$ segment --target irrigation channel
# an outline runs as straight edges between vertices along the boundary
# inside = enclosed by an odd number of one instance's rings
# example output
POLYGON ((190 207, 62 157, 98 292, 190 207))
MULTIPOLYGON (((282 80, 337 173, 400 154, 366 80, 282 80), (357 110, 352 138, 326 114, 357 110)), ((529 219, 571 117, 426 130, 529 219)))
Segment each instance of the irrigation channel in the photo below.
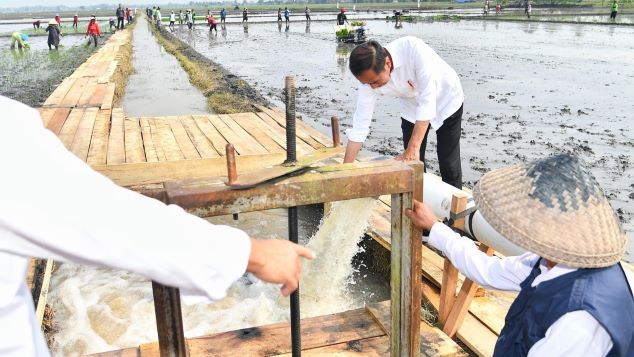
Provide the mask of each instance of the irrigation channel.
MULTIPOLYGON (((437 51, 460 75, 466 96, 461 147, 465 184, 470 187, 489 169, 526 161, 562 151, 576 152, 593 167, 593 172, 606 192, 630 239, 626 260, 632 261, 634 249, 634 124, 630 119, 634 106, 628 95, 634 75, 634 27, 626 26, 522 22, 478 21, 403 23, 403 28, 394 28, 394 22, 368 21, 370 37, 386 43, 401 36, 409 35, 421 37, 437 51)), ((334 23, 297 21, 287 26, 283 24, 228 25, 215 36, 202 26, 189 31, 185 28, 176 28, 175 35, 208 58, 219 63, 254 86, 266 98, 281 106, 283 75, 295 74, 298 84, 298 111, 315 127, 327 133, 330 115, 341 116, 343 127, 350 126, 356 100, 356 81, 347 68, 352 45, 337 44, 334 39, 334 23)), ((402 145, 397 102, 384 97, 378 101, 372 130, 364 148, 371 152, 392 155, 402 152, 402 145)), ((434 172, 437 168, 434 135, 430 135, 427 164, 434 172)))

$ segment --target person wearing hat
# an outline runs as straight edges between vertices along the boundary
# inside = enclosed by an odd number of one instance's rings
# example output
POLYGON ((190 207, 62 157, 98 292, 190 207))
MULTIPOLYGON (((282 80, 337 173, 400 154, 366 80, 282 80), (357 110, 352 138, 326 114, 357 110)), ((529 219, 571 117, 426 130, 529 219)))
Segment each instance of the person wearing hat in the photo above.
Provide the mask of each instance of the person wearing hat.
POLYGON ((36 321, 32 295, 26 284, 26 275, 30 257, 131 271, 166 285, 180 288, 182 294, 216 301, 224 298, 229 287, 248 271, 264 282, 278 284, 282 295, 287 296, 297 288, 302 268, 302 258, 313 259, 315 253, 304 247, 281 239, 262 240, 251 238, 242 230, 223 225, 216 225, 186 212, 176 205, 169 205, 118 186, 68 151, 58 137, 42 125, 42 120, 37 110, 0 95, 3 116, 0 122, 0 160, 3 164, 0 207, 0 355, 4 357, 49 356, 40 326, 36 321), (47 185, 41 184, 45 176, 47 185))
POLYGON ((85 36, 89 36, 89 40, 87 44, 87 46, 89 46, 91 42, 91 38, 94 42, 94 47, 98 47, 98 42, 97 37, 101 37, 103 35, 101 35, 98 23, 97 24, 95 15, 90 15, 92 16, 90 21, 87 27, 87 31, 85 36))
POLYGON ((342 25, 344 25, 344 23, 348 23, 348 20, 346 15, 345 14, 346 11, 345 8, 342 8, 337 16, 337 24, 341 26, 342 25))
POLYGON ((465 276, 486 288, 520 292, 508 312, 494 351, 495 356, 634 356, 634 303, 632 284, 619 261, 624 256, 627 240, 619 222, 598 183, 575 155, 563 154, 528 163, 494 170, 484 175, 472 191, 476 205, 483 217, 494 229, 511 242, 529 252, 522 255, 502 258, 487 255, 479 250, 471 239, 463 237, 438 221, 431 209, 422 203, 414 201, 414 210, 407 210, 406 214, 417 228, 429 231, 428 244, 441 251, 465 276))
POLYGON ((49 50, 52 50, 52 46, 53 48, 54 46, 57 51, 60 41, 60 37, 62 36, 61 31, 59 27, 57 22, 54 20, 50 20, 46 29, 47 33, 48 31, 48 36, 47 43, 49 50))
POLYGON ((78 28, 78 14, 76 13, 73 17, 73 22, 72 26, 76 31, 78 28))
POLYGON ((354 161, 369 133, 377 98, 381 95, 398 98, 404 151, 395 159, 406 161, 425 161, 425 151, 430 128, 434 129, 437 139, 437 151, 440 173, 443 181, 459 189, 463 188, 460 151, 460 140, 464 95, 459 76, 454 69, 420 38, 406 35, 383 46, 374 40, 367 41, 352 50, 349 61, 349 69, 359 82, 356 108, 352 120, 352 127, 346 130, 348 141, 343 163, 349 163, 354 161))
POLYGON ((29 48, 29 44, 26 42, 29 38, 28 35, 20 32, 13 32, 11 36, 11 41, 10 48, 11 50, 15 49, 17 43, 17 46, 20 51, 21 50, 25 48, 29 48))

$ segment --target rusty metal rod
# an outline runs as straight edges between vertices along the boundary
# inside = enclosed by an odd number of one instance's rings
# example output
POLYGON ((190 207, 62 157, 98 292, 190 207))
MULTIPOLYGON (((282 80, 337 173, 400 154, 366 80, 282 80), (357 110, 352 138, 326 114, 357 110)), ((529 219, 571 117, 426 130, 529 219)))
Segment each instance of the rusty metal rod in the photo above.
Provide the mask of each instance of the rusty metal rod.
MULTIPOLYGON (((287 159, 285 164, 292 165, 296 163, 296 127, 295 123, 296 119, 295 102, 295 81, 293 76, 286 76, 285 81, 286 105, 286 127, 287 159)), ((292 357, 301 357, 301 331, 299 291, 299 285, 297 290, 291 294, 290 299, 291 331, 292 357)), ((289 240, 294 243, 298 243, 298 207, 288 207, 288 224, 289 240)))
MULTIPOLYGON (((226 146, 226 156, 228 175, 228 184, 231 185, 235 184, 237 181, 237 170, 235 154, 235 149, 232 144, 228 143, 226 146)), ((233 217, 234 221, 238 221, 238 213, 233 213, 233 217)))
POLYGON ((159 340, 159 353, 161 357, 188 357, 188 352, 184 333, 179 289, 162 285, 156 282, 152 281, 152 285, 157 329, 159 340))
POLYGON ((340 124, 339 119, 337 116, 333 116, 332 118, 331 116, 331 127, 332 131, 333 147, 338 147, 341 145, 340 140, 340 124))

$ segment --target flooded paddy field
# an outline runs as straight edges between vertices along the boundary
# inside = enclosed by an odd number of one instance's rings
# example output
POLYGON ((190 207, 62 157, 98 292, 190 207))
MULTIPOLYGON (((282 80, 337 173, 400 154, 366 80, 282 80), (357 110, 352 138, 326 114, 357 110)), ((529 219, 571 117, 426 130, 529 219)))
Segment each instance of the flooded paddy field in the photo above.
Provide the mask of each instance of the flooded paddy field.
MULTIPOLYGON (((31 37, 28 42, 31 48, 27 50, 10 50, 10 38, 0 38, 0 94, 33 106, 37 106, 44 101, 61 81, 69 75, 91 55, 94 50, 94 46, 88 47, 83 46, 87 40, 82 36, 65 36, 61 38, 59 50, 48 51, 47 37, 31 37)), ((100 40, 105 41, 106 37, 100 40)))
MULTIPOLYGON (((385 43, 404 35, 420 36, 437 51, 460 75, 466 96, 463 123, 462 156, 465 185, 472 186, 485 171, 564 151, 574 152, 590 164, 630 238, 627 260, 632 261, 634 226, 634 171, 632 155, 634 151, 634 124, 631 119, 632 110, 631 82, 634 77, 634 28, 627 26, 473 21, 420 23, 405 23, 397 30, 392 22, 368 21, 370 37, 385 43)), ((215 35, 200 27, 192 31, 177 29, 175 35, 201 53, 247 81, 271 101, 281 106, 284 75, 295 75, 298 88, 298 110, 307 121, 327 134, 331 115, 340 116, 344 128, 350 126, 356 102, 356 79, 349 73, 347 59, 353 46, 334 42, 334 24, 319 22, 303 23, 273 24, 226 25, 215 35)), ((395 156, 402 151, 397 101, 384 97, 378 101, 372 130, 365 146, 367 151, 395 156)), ((437 172, 435 137, 431 133, 427 166, 437 172)))

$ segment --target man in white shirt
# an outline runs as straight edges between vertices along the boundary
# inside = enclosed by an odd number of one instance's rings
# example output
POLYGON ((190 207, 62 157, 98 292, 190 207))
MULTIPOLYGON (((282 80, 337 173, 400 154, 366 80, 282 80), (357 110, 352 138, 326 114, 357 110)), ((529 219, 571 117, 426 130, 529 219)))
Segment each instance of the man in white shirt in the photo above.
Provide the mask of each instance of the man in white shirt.
POLYGON ((409 36, 395 40, 384 47, 372 40, 358 46, 351 52, 349 63, 350 70, 360 82, 356 109, 353 118, 353 127, 347 130, 348 142, 344 159, 345 164, 354 161, 368 135, 377 97, 381 94, 399 98, 400 104, 401 125, 405 151, 395 158, 399 160, 424 160, 428 133, 431 126, 436 132, 439 167, 443 181, 462 189, 462 176, 460 154, 460 144, 462 113, 464 96, 458 75, 435 51, 419 38, 409 36))
POLYGON ((634 356, 634 302, 631 283, 619 262, 625 251, 626 237, 601 189, 596 181, 574 156, 564 154, 536 161, 526 166, 516 166, 495 170, 484 175, 473 191, 478 210, 489 224, 505 238, 530 252, 519 256, 502 258, 491 257, 480 251, 472 240, 461 236, 437 220, 430 208, 416 201, 414 209, 406 212, 418 228, 430 231, 427 243, 443 252, 465 276, 487 288, 520 292, 509 309, 503 329, 496 344, 494 356, 634 356))
POLYGON ((37 111, 0 95, 0 162, 2 166, 0 195, 0 356, 47 356, 49 352, 34 317, 33 301, 25 282, 29 256, 125 270, 140 274, 166 285, 179 287, 184 294, 202 296, 214 300, 222 299, 230 285, 248 271, 265 281, 282 285, 281 293, 286 296, 296 289, 301 270, 300 257, 312 259, 314 254, 304 247, 280 240, 260 241, 250 238, 243 231, 227 226, 213 225, 202 219, 189 214, 177 206, 167 205, 118 186, 91 168, 67 150, 56 136, 44 127, 37 111))

